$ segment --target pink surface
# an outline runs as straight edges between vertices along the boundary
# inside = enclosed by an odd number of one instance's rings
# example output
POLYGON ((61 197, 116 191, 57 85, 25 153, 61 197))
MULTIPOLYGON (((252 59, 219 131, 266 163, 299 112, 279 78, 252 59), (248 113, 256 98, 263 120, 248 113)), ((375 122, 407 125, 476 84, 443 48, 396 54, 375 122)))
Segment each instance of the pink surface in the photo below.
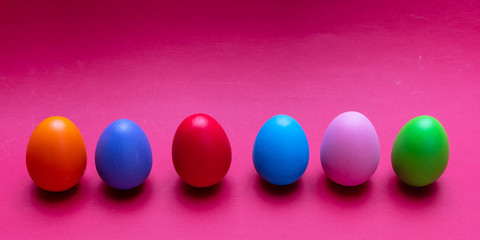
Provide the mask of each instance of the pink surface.
POLYGON ((161 1, 142 3, 120 3, 116 1, 49 1, 45 2, 8 0, 0 2, 0 95, 1 117, 0 159, 1 163, 0 238, 116 238, 201 238, 210 239, 261 238, 265 239, 288 238, 320 239, 329 238, 480 238, 479 134, 480 60, 480 3, 476 1, 380 1, 244 1, 161 1), (76 123, 83 135, 87 147, 88 161, 86 172, 78 187, 60 195, 39 190, 29 178, 25 165, 25 151, 30 134, 41 120, 52 115, 66 116, 76 123), (355 188, 343 188, 327 180, 321 168, 319 156, 321 137, 334 116, 349 110, 359 111, 370 119, 379 134, 381 154, 378 170, 367 183, 355 188), (225 179, 215 188, 196 190, 182 184, 175 172, 171 159, 171 144, 176 128, 185 117, 198 112, 205 112, 217 119, 229 136, 232 147, 232 165, 225 179), (424 114, 432 115, 444 125, 450 140, 450 161, 445 173, 435 184, 422 189, 410 188, 400 183, 394 175, 390 162, 391 147, 397 133, 409 119, 424 114), (128 192, 119 192, 106 187, 96 173, 94 162, 95 145, 104 127, 118 118, 131 118, 144 129, 151 142, 154 159, 151 175, 142 187, 128 192), (308 138, 311 152, 309 167, 299 182, 286 188, 273 187, 260 180, 253 167, 251 153, 256 134, 264 122, 275 114, 289 114, 301 124, 308 138))

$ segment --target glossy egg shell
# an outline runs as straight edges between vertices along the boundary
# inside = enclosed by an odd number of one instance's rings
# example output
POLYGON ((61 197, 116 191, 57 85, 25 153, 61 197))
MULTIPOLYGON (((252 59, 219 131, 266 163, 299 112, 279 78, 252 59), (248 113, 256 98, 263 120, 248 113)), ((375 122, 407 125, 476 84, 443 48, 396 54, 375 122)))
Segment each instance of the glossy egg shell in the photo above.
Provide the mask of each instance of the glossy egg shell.
POLYGON ((97 143, 95 154, 95 163, 97 171, 102 180, 111 187, 124 190, 133 188, 142 184, 148 177, 152 168, 152 152, 149 140, 142 128, 132 121, 127 119, 120 119, 111 123, 102 133, 97 143))
POLYGON ((419 187, 429 185, 438 179, 443 173, 447 167, 449 156, 449 144, 446 132, 444 128, 438 120, 430 116, 419 116, 411 120, 401 129, 396 138, 393 145, 391 157, 392 162, 392 166, 396 175, 406 184, 419 187))
POLYGON ((28 172, 32 180, 41 188, 48 191, 58 192, 68 190, 77 184, 83 175, 87 164, 87 158, 85 146, 81 133, 72 121, 64 117, 54 116, 43 120, 35 129, 30 137, 26 151, 26 164, 28 172))
POLYGON ((253 160, 254 166, 258 174, 265 180, 276 185, 288 185, 298 180, 304 173, 307 167, 309 159, 309 148, 306 136, 302 128, 298 122, 288 115, 276 115, 267 121, 262 127, 258 133, 255 140, 253 150, 253 160))
POLYGON ((174 136, 172 147, 172 157, 174 168, 181 179, 188 184, 195 187, 209 187, 219 182, 227 173, 230 167, 231 161, 231 147, 226 133, 216 120, 210 116, 205 114, 194 114, 183 120, 177 129, 174 136))
POLYGON ((380 146, 378 137, 374 127, 367 117, 358 112, 350 111, 341 114, 332 120, 326 131, 322 140, 320 155, 321 163, 325 173, 332 181, 345 186, 355 186, 366 182, 374 173, 378 167, 380 156, 380 146))

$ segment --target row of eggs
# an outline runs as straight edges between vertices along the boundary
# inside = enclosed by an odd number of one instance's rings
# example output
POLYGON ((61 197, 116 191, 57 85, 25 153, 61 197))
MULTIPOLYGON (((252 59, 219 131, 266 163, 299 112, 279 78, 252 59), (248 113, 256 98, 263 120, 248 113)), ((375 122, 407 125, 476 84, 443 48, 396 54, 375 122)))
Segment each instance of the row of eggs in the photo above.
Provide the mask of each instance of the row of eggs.
MULTIPOLYGON (((68 190, 79 182, 85 171, 87 160, 85 145, 80 132, 73 122, 66 118, 56 116, 45 119, 36 127, 31 136, 26 151, 26 163, 28 172, 33 181, 42 189, 55 192, 68 190)), ((345 186, 354 186, 364 183, 373 175, 377 168, 380 156, 380 144, 375 128, 366 116, 360 113, 351 111, 340 114, 329 125, 322 140, 320 154, 321 164, 326 174, 332 181, 345 186)), ((189 185, 196 187, 209 187, 219 182, 228 172, 231 162, 231 147, 226 133, 215 119, 205 114, 194 114, 183 120, 176 131, 172 146, 172 158, 174 167, 180 178, 189 185)), ((412 186, 425 186, 431 184, 442 175, 448 163, 449 151, 448 139, 445 130, 439 121, 429 116, 420 116, 409 121, 397 135, 392 149, 391 160, 395 174, 404 182, 412 186)), ((142 184, 149 176, 152 166, 152 150, 148 139, 141 127, 131 120, 120 119, 111 123, 102 133, 96 146, 95 155, 95 164, 98 174, 105 183, 116 189, 130 189, 142 184)), ((255 139, 252 156, 255 169, 264 180, 276 185, 288 185, 298 180, 305 172, 309 159, 309 148, 307 138, 300 124, 289 115, 275 115, 262 126, 255 139)))

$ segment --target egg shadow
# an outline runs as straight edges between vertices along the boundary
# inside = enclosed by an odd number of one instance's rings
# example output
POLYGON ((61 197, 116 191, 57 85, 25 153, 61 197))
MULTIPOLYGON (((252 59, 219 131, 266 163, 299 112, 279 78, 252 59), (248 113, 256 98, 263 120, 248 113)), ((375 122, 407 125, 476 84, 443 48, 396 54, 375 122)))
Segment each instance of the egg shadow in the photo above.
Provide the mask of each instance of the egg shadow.
POLYGON ((369 180, 359 185, 355 186, 344 186, 336 183, 326 177, 324 177, 324 182, 325 180, 328 189, 335 194, 342 197, 347 198, 360 198, 368 192, 371 184, 369 180))
POLYGON ((392 176, 388 184, 388 187, 390 191, 390 195, 393 201, 404 206, 415 208, 424 207, 433 205, 441 191, 439 183, 435 182, 429 185, 421 187, 416 187, 408 185, 403 182, 395 176, 392 176))
POLYGON ((263 191, 267 192, 269 194, 277 196, 283 196, 288 195, 293 193, 298 189, 301 184, 302 180, 300 179, 298 180, 293 183, 286 185, 276 185, 269 182, 268 182, 259 176, 257 176, 257 183, 263 191))
POLYGON ((135 210, 140 208, 146 204, 150 200, 152 193, 152 188, 151 184, 147 179, 144 183, 132 189, 122 190, 111 187, 102 181, 98 186, 100 194, 99 199, 100 203, 106 207, 112 208, 116 208, 124 210, 135 210))
POLYGON ((322 174, 319 179, 317 188, 319 193, 321 197, 328 201, 340 206, 344 207, 346 206, 355 207, 363 205, 371 196, 372 188, 370 180, 356 186, 344 186, 336 183, 329 179, 326 174, 322 174))
POLYGON ((31 185, 31 202, 33 207, 38 210, 51 215, 63 215, 71 213, 76 211, 80 209, 87 201, 89 195, 88 194, 87 185, 84 181, 80 181, 77 185, 65 191, 59 192, 51 192, 44 190, 40 188, 34 184, 31 185))
POLYGON ((183 206, 190 209, 200 211, 204 211, 213 209, 218 207, 227 201, 229 195, 230 189, 227 179, 223 179, 215 185, 209 187, 199 188, 191 186, 187 184, 180 179, 179 178, 175 186, 175 195, 179 203, 183 206))
POLYGON ((191 186, 187 184, 180 180, 180 188, 183 194, 193 199, 205 199, 213 197, 219 193, 223 187, 224 183, 224 181, 220 181, 220 182, 212 186, 203 188, 199 188, 191 186))
POLYGON ((78 192, 80 188, 80 184, 78 184, 73 187, 65 191, 59 192, 52 192, 44 190, 37 186, 33 186, 34 195, 40 200, 45 202, 52 203, 56 203, 66 201, 67 201, 75 196, 74 195, 78 192))
POLYGON ((301 178, 293 183, 286 185, 276 185, 269 182, 260 177, 258 174, 255 174, 254 178, 254 188, 260 198, 264 201, 274 204, 286 204, 292 202, 299 198, 303 189, 303 182, 301 178))
POLYGON ((411 198, 416 199, 423 199, 430 198, 437 194, 438 190, 438 184, 437 182, 433 182, 432 184, 426 186, 420 187, 415 187, 408 185, 397 179, 397 187, 399 188, 402 193, 411 198))
POLYGON ((102 184, 102 190, 103 194, 109 198, 116 201, 127 201, 136 197, 141 194, 145 187, 145 184, 142 184, 136 187, 131 189, 123 190, 116 189, 107 185, 108 184, 102 184))

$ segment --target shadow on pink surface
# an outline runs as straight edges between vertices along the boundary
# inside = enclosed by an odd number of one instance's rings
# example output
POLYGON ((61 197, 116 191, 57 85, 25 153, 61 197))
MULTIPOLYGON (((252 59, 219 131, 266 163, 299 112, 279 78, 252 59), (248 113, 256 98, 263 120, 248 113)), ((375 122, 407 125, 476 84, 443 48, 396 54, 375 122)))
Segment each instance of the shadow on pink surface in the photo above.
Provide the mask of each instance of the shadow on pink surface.
POLYGON ((74 197, 75 193, 79 191, 80 185, 79 183, 78 185, 76 185, 72 188, 68 190, 61 192, 52 192, 46 191, 36 186, 34 186, 34 190, 33 190, 35 195, 38 199, 46 202, 51 203, 66 201, 74 197))
POLYGON ((111 208, 112 206, 121 208, 123 210, 136 210, 141 208, 151 199, 152 193, 152 187, 148 178, 144 183, 137 187, 132 189, 126 190, 120 190, 113 188, 102 182, 98 185, 98 192, 100 204, 106 207, 111 208))
POLYGON ((293 194, 300 188, 302 184, 302 180, 300 179, 297 181, 291 184, 282 186, 272 184, 266 181, 260 177, 258 177, 257 180, 262 190, 271 195, 276 196, 283 196, 291 194, 293 194))
POLYGON ((318 193, 323 200, 330 202, 335 205, 342 207, 359 207, 366 203, 370 199, 372 195, 372 188, 370 180, 364 183, 357 186, 353 186, 349 187, 340 185, 332 181, 323 173, 318 181, 318 187, 316 187, 318 193))
POLYGON ((89 196, 88 192, 92 189, 88 189, 88 184, 82 181, 72 188, 66 191, 60 192, 52 192, 46 191, 40 188, 33 184, 31 186, 31 196, 32 206, 36 209, 42 212, 53 215, 66 215, 74 212, 81 209, 85 204, 89 196))
POLYGON ((368 194, 368 191, 370 191, 371 185, 370 181, 367 181, 357 186, 345 186, 338 184, 327 178, 325 178, 325 180, 327 187, 330 191, 332 193, 339 196, 347 198, 353 198, 360 197, 365 194, 368 194))
POLYGON ((298 199, 303 191, 304 188, 302 179, 301 178, 295 182, 291 184, 283 186, 275 185, 268 182, 261 178, 259 175, 255 174, 254 188, 260 198, 264 201, 274 204, 284 205, 288 206, 288 204, 298 199))
POLYGON ((178 179, 177 183, 174 190, 177 201, 183 206, 190 209, 194 210, 203 211, 207 211, 217 207, 228 201, 231 189, 227 180, 225 179, 214 185, 206 188, 196 188, 189 185, 178 179))
POLYGON ((440 196, 441 188, 440 183, 435 182, 427 186, 421 187, 413 187, 408 185, 404 183, 395 176, 392 177, 387 186, 389 190, 389 194, 393 201, 397 203, 403 207, 416 208, 421 208, 429 206, 433 206, 435 202, 440 196))

